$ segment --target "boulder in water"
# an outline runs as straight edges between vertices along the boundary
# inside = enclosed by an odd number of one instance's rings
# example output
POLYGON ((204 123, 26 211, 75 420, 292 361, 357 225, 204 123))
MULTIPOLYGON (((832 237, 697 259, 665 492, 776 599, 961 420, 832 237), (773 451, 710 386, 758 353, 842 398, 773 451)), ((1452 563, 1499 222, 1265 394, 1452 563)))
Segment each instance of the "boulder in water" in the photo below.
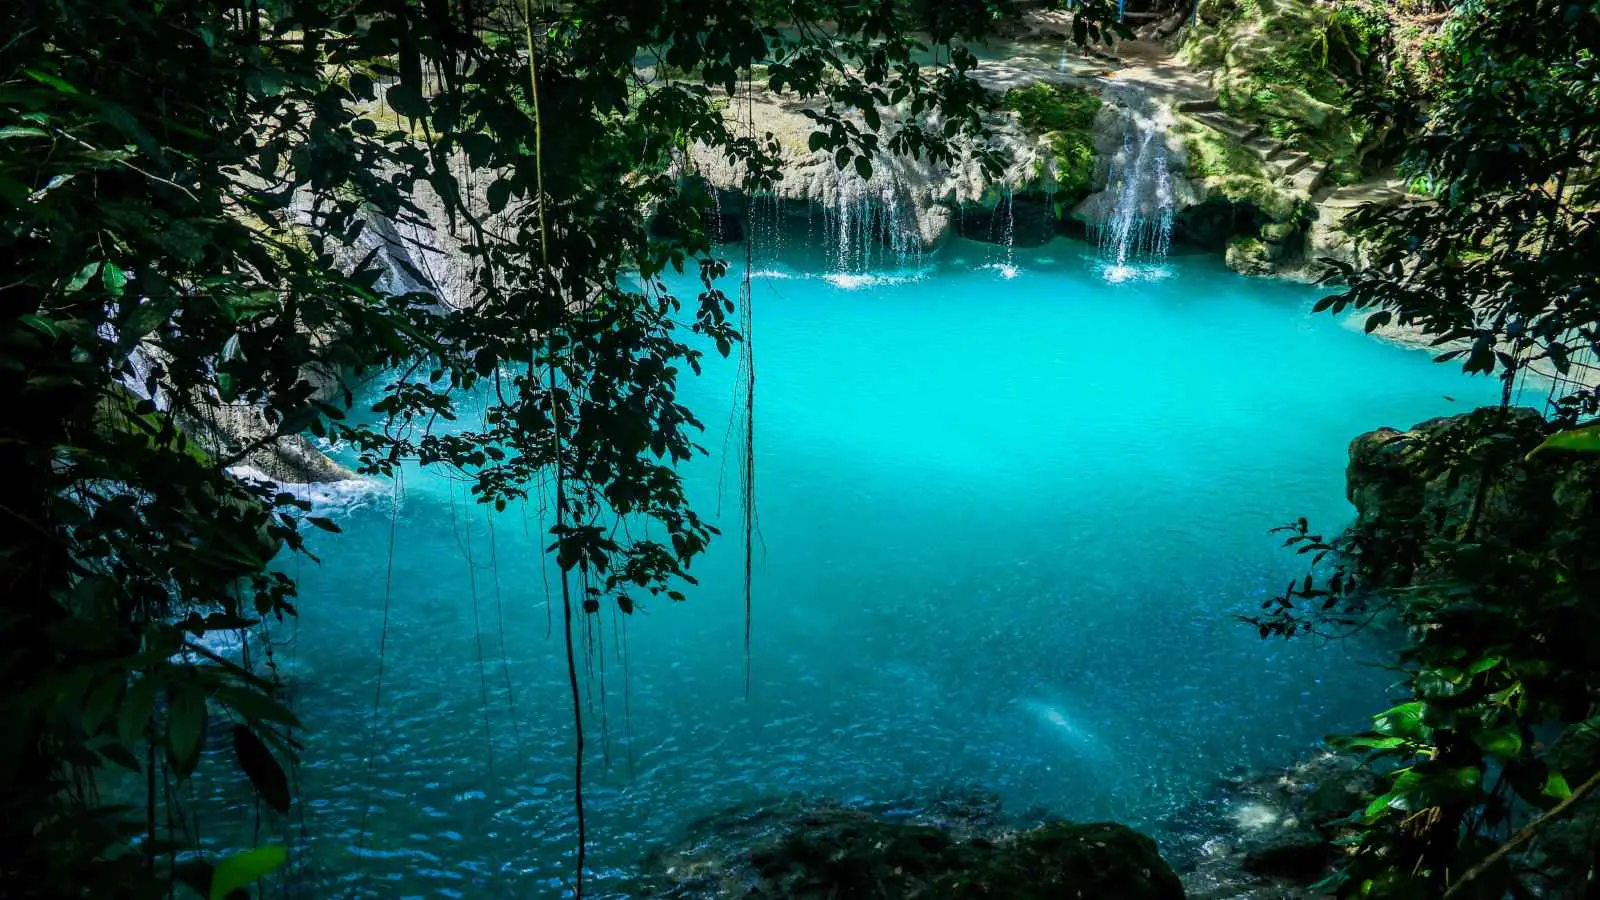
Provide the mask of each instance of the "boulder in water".
POLYGON ((1020 830, 1006 830, 995 821, 993 804, 937 804, 909 813, 903 808, 868 808, 819 803, 732 814, 702 823, 705 828, 726 830, 726 837, 695 835, 685 852, 659 855, 653 862, 660 871, 645 878, 644 895, 680 898, 744 897, 749 898, 920 898, 1003 897, 1015 900, 1052 900, 1063 897, 1114 897, 1123 900, 1184 900, 1183 887, 1149 838, 1119 824, 1051 822, 1020 830))
POLYGON ((1228 242, 1225 257, 1226 265, 1232 270, 1241 274, 1256 276, 1268 275, 1274 271, 1273 260, 1268 244, 1254 236, 1236 236, 1228 242))
POLYGON ((964 897, 1006 897, 1018 900, 1053 900, 1064 897, 1113 897, 1125 900, 1183 900, 1185 894, 1180 880, 1159 854, 1153 840, 1118 823, 1075 824, 1051 823, 1020 834, 982 855, 970 873, 952 873, 939 882, 933 896, 964 897))
POLYGON ((1255 874, 1307 880, 1313 879, 1324 873, 1337 856, 1336 848, 1325 838, 1310 830, 1296 830, 1277 835, 1254 845, 1246 850, 1242 864, 1245 871, 1255 874))

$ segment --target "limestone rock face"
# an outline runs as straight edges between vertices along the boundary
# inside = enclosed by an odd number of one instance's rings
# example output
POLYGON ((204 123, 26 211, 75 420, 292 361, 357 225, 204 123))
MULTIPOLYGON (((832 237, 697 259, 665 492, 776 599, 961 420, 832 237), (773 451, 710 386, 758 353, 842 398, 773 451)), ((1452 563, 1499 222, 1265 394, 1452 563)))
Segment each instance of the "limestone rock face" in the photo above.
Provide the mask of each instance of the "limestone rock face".
MULTIPOLYGON (((473 301, 472 258, 463 252, 465 222, 451 221, 440 198, 428 181, 416 181, 409 197, 418 210, 395 219, 369 207, 362 212, 364 226, 353 242, 332 242, 333 255, 342 269, 351 270, 370 253, 383 274, 375 288, 388 295, 422 291, 436 296, 442 309, 457 310, 469 308, 473 301)), ((486 195, 488 179, 464 185, 464 200, 490 231, 499 231, 505 215, 489 215, 486 195)), ((295 196, 293 214, 300 225, 308 230, 316 227, 317 218, 306 191, 295 196)))
POLYGON ((227 458, 244 452, 239 463, 277 482, 292 484, 311 484, 344 481, 358 478, 355 473, 330 459, 304 437, 298 434, 272 438, 274 431, 257 407, 237 404, 215 407, 208 421, 193 424, 190 430, 196 432, 215 455, 227 458))
POLYGON ((1332 164, 1339 178, 1359 173, 1364 155, 1371 145, 1365 124, 1347 112, 1343 86, 1334 73, 1360 52, 1341 43, 1337 33, 1326 49, 1333 55, 1330 64, 1284 73, 1283 61, 1303 52, 1308 36, 1326 32, 1331 11, 1327 5, 1305 0, 1200 0, 1195 25, 1182 52, 1192 64, 1213 72, 1212 85, 1224 110, 1246 121, 1261 124, 1273 133, 1290 137, 1294 146, 1332 164))
POLYGON ((992 243, 1021 247, 1035 247, 1044 245, 1057 234, 1057 226, 1053 202, 1049 196, 1036 192, 1025 192, 1002 197, 992 209, 977 203, 964 204, 956 218, 956 232, 966 238, 992 243))
MULTIPOLYGON (((935 247, 951 233, 954 220, 951 209, 966 205, 980 205, 992 210, 1012 191, 1049 186, 1050 167, 1035 138, 1025 134, 1011 117, 997 114, 991 118, 992 144, 1013 162, 999 179, 986 178, 975 158, 967 157, 948 166, 881 153, 873 159, 871 178, 862 178, 851 166, 841 170, 827 151, 810 151, 809 140, 814 123, 804 115, 804 105, 757 92, 747 105, 742 99, 727 115, 751 118, 756 134, 771 133, 781 146, 782 176, 775 187, 776 199, 797 205, 800 210, 836 211, 854 206, 885 211, 882 227, 896 229, 899 234, 881 236, 888 240, 912 240, 925 249, 935 247)), ((741 192, 744 170, 713 148, 696 143, 683 163, 683 175, 702 178, 711 188, 731 193, 741 192)), ((892 127, 897 114, 890 111, 884 127, 892 127)))

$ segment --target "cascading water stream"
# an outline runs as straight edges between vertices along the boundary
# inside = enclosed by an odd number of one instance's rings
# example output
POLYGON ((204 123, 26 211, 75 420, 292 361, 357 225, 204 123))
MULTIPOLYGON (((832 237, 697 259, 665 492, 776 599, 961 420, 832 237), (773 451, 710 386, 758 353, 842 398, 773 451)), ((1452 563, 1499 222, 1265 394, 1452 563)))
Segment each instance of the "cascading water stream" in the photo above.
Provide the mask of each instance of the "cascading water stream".
POLYGON ((1003 194, 992 215, 1001 217, 998 222, 991 220, 991 235, 998 228, 998 246, 1001 254, 1000 261, 987 264, 984 268, 990 269, 999 273, 1001 277, 1008 279, 1017 277, 1019 271, 1016 261, 1016 195, 1009 182, 1005 185, 1003 194))
POLYGON ((891 269, 899 271, 921 268, 923 249, 914 209, 892 179, 883 178, 868 180, 850 167, 837 172, 833 207, 826 215, 826 229, 833 248, 833 272, 828 278, 837 284, 855 286, 881 279, 886 276, 872 274, 878 269, 891 269))
POLYGON ((1112 160, 1106 189, 1114 198, 1109 215, 1098 229, 1099 256, 1106 264, 1106 278, 1114 283, 1138 275, 1140 267, 1161 262, 1169 254, 1174 215, 1173 186, 1165 131, 1156 121, 1135 116, 1133 126, 1126 131, 1122 149, 1112 160))

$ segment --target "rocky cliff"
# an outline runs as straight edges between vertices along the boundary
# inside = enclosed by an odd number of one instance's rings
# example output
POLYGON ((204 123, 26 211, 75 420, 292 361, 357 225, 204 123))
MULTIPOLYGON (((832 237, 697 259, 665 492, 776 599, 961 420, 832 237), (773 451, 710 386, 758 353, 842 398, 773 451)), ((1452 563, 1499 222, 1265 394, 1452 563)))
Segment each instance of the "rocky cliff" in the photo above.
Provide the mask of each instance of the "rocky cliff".
POLYGON ((1527 456, 1553 428, 1534 408, 1486 408, 1464 414, 1427 420, 1402 431, 1386 427, 1358 436, 1350 444, 1346 494, 1358 513, 1349 539, 1358 553, 1356 560, 1382 560, 1382 567, 1362 571, 1371 584, 1405 586, 1434 573, 1434 538, 1458 541, 1490 537, 1516 547, 1546 547, 1557 535, 1566 539, 1592 530, 1600 518, 1600 462, 1554 455, 1527 456))

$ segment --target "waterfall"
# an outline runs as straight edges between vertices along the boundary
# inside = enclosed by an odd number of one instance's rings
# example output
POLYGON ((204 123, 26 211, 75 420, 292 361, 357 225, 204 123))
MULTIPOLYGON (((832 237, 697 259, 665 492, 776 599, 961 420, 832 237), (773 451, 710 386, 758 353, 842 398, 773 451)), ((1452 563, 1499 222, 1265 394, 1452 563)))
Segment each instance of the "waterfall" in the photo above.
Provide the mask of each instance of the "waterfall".
POLYGON ((872 275, 872 271, 886 269, 903 270, 921 267, 923 250, 914 207, 897 182, 884 173, 869 181, 851 167, 836 171, 834 202, 825 217, 825 231, 831 241, 834 273, 828 278, 841 286, 854 286, 892 276, 872 275))
POLYGON ((753 258, 759 272, 769 275, 781 265, 785 246, 784 234, 785 216, 782 200, 773 192, 767 191, 756 194, 749 201, 750 225, 746 232, 746 240, 753 242, 753 258))
POLYGON ((1106 263, 1106 275, 1110 281, 1121 281, 1138 274, 1137 266, 1159 263, 1169 254, 1174 214, 1173 185, 1165 129, 1153 120, 1135 116, 1125 133, 1122 149, 1112 160, 1106 188, 1112 205, 1109 214, 1097 229, 1100 258, 1106 263))
POLYGON ((711 227, 708 232, 713 244, 720 244, 725 243, 725 236, 723 232, 723 215, 720 192, 717 188, 708 185, 712 209, 712 218, 711 227))
POLYGON ((1003 197, 996 207, 995 213, 999 213, 1003 207, 1005 216, 1001 229, 1001 244, 1003 248, 1003 261, 992 266, 1005 279, 1015 278, 1019 272, 1016 262, 1015 253, 1016 217, 1014 190, 1008 181, 1005 187, 1003 197))

